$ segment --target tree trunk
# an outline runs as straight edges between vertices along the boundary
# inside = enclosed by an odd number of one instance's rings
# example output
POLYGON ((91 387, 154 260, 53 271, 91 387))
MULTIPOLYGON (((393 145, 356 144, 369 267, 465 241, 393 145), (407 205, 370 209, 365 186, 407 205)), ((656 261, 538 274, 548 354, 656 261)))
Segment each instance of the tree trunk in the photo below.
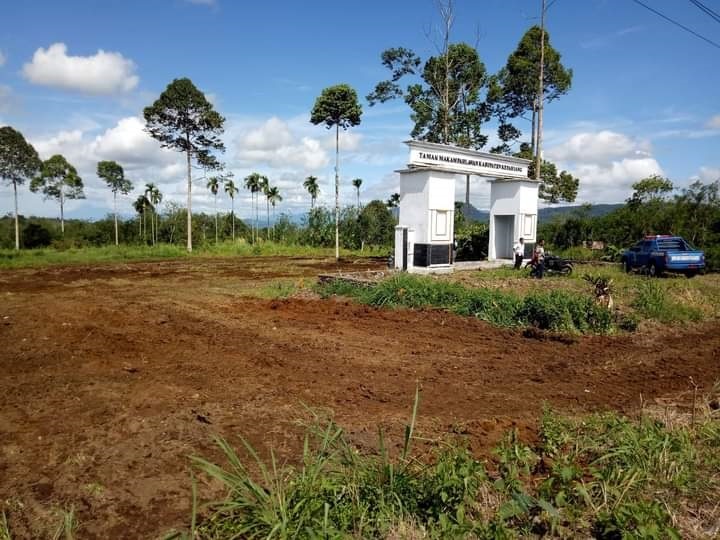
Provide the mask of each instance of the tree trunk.
POLYGON ((336 124, 336 153, 335 176, 335 252, 336 260, 339 260, 339 124, 336 124))
POLYGON ((19 231, 18 204, 17 185, 16 181, 13 181, 14 195, 15 217, 15 250, 20 250, 19 231))
POLYGON ((466 174, 466 191, 465 202, 466 206, 469 206, 470 202, 470 174, 466 174))
POLYGON ((531 125, 532 130, 531 135, 531 148, 532 156, 535 157, 536 139, 536 122, 537 102, 536 98, 533 102, 532 114, 531 125))
POLYGON ((541 153, 542 134, 544 89, 544 47, 545 19, 546 1, 542 0, 541 25, 540 61, 538 89, 538 121, 536 145, 536 169, 535 174, 536 180, 541 180, 541 166, 542 162, 541 153))
POLYGON ((118 246, 119 244, 118 226, 117 217, 117 191, 113 191, 114 199, 113 203, 114 209, 114 217, 115 239, 115 245, 118 246))
POLYGON ((156 212, 154 206, 152 211, 151 218, 151 242, 154 247, 155 245, 155 218, 156 212))
POLYGON ((155 216, 156 223, 155 226, 155 234, 156 244, 159 240, 159 222, 160 218, 159 213, 156 213, 155 216))
POLYGON ((217 200, 217 193, 215 193, 215 234, 216 246, 218 243, 218 221, 217 200))
POLYGON ((232 236, 233 244, 235 241, 235 227, 234 206, 234 197, 232 197, 231 200, 231 209, 232 229, 232 236))
POLYGON ((144 201, 143 203, 142 218, 142 240, 143 244, 146 244, 146 205, 144 201))
POLYGON ((61 228, 61 232, 64 238, 64 197, 62 189, 60 191, 60 206, 61 228))
POLYGON ((192 209, 191 194, 192 188, 191 165, 191 154, 189 136, 186 137, 187 145, 187 172, 188 190, 187 213, 187 251, 192 253, 192 209))
POLYGON ((269 199, 266 198, 266 203, 267 223, 266 237, 268 241, 270 238, 270 206, 269 199))

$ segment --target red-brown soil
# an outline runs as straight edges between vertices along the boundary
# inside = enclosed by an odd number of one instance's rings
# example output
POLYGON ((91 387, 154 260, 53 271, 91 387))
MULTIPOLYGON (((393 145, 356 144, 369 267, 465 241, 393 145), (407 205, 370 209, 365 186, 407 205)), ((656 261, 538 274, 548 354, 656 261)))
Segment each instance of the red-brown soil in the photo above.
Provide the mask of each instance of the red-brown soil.
MULTIPOLYGON (((188 523, 190 503, 189 455, 197 454, 220 459, 211 439, 217 433, 236 443, 241 434, 265 453, 271 447, 290 460, 299 445, 297 418, 307 417, 303 404, 329 411, 359 446, 373 446, 379 424, 398 437, 410 414, 416 383, 421 384, 420 432, 427 437, 459 432, 478 455, 485 455, 504 430, 514 425, 529 437, 544 401, 569 414, 608 408, 628 412, 637 408, 641 392, 645 401, 687 390, 689 376, 707 388, 720 377, 720 323, 713 321, 696 326, 613 337, 587 337, 562 341, 524 337, 522 332, 498 329, 478 321, 437 311, 379 310, 338 300, 299 299, 261 300, 247 294, 277 278, 312 281, 317 274, 339 269, 332 261, 280 258, 203 259, 0 272, 0 508, 6 509, 15 538, 44 537, 57 509, 75 507, 80 524, 77 538, 153 538, 188 523)), ((347 272, 380 267, 373 261, 346 261, 339 267, 347 272)))

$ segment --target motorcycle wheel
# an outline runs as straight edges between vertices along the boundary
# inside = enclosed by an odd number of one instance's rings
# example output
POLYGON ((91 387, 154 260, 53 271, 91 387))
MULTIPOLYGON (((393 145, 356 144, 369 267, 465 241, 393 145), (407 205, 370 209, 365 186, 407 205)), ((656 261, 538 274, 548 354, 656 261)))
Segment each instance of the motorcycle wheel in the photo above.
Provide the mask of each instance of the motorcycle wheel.
POLYGON ((572 265, 567 264, 562 266, 561 266, 559 270, 559 273, 564 276, 568 276, 572 274, 573 270, 573 269, 572 265))

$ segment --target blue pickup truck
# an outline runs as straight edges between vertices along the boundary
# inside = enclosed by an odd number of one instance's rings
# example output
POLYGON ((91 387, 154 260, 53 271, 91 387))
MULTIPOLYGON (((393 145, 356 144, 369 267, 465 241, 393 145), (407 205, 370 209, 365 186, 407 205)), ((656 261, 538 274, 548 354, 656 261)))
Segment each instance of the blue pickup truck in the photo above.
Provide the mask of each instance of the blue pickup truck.
POLYGON ((621 261, 626 273, 636 269, 640 269, 647 272, 651 276, 659 276, 665 271, 684 274, 689 277, 693 277, 705 268, 705 257, 703 251, 695 250, 682 237, 665 235, 658 235, 654 236, 648 236, 623 253, 621 261))

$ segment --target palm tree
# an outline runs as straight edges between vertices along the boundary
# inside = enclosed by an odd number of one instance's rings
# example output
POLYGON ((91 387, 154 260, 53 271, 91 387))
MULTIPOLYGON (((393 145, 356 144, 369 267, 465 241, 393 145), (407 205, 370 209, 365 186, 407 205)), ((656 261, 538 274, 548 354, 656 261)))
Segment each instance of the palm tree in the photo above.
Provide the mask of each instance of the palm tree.
POLYGON ((140 195, 133 204, 134 209, 138 213, 139 233, 139 238, 143 236, 143 226, 145 206, 146 201, 144 195, 140 195))
POLYGON ((266 240, 269 240, 270 228, 270 212, 269 189, 270 189, 269 180, 267 177, 263 176, 261 182, 261 192, 265 195, 266 199, 266 211, 267 221, 266 236, 266 240))
POLYGON ((272 205, 273 211, 273 240, 274 238, 274 229, 276 220, 275 219, 275 208, 276 204, 282 201, 283 199, 281 195, 277 186, 273 186, 268 189, 266 193, 267 198, 270 205, 272 205))
POLYGON ((159 233, 159 214, 157 210, 161 201, 162 203, 163 196, 158 187, 153 185, 153 189, 150 193, 150 201, 153 206, 153 215, 155 219, 154 232, 154 238, 153 242, 157 244, 159 233))
POLYGON ((314 204, 317 198, 320 191, 317 177, 313 176, 308 176, 304 181, 303 185, 311 196, 311 211, 314 207, 314 204))
MULTIPOLYGON (((147 183, 145 187, 144 194, 145 198, 152 204, 152 193, 157 189, 154 183, 147 183)), ((152 245, 155 245, 154 215, 151 213, 151 239, 152 245)))
POLYGON ((239 190, 231 179, 227 179, 224 184, 224 190, 227 195, 231 198, 231 208, 232 230, 232 238, 234 244, 235 238, 235 227, 234 204, 234 199, 235 195, 239 192, 239 190))
POLYGON ((399 206, 400 200, 400 194, 398 193, 393 193, 388 200, 386 204, 389 208, 394 208, 399 206))
POLYGON ((359 210, 360 208, 360 188, 362 184, 362 179, 358 178, 356 178, 352 180, 352 185, 356 188, 357 196, 357 204, 359 210))
POLYGON ((220 186, 218 177, 214 176, 209 179, 206 186, 211 192, 214 196, 215 210, 215 234, 216 246, 218 243, 218 218, 217 201, 217 197, 220 186))
POLYGON ((245 188, 249 190, 251 194, 252 199, 255 210, 255 220, 253 232, 253 242, 257 241, 257 205, 255 204, 256 196, 261 189, 262 182, 264 177, 257 172, 253 172, 244 179, 244 184, 245 188))

